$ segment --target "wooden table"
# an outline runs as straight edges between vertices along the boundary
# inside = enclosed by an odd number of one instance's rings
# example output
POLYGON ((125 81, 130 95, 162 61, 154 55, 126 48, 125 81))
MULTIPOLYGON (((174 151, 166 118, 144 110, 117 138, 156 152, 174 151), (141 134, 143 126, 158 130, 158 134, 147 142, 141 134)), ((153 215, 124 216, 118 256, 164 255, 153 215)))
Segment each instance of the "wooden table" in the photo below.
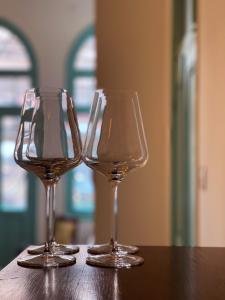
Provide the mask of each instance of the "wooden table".
POLYGON ((28 269, 17 266, 16 259, 13 261, 0 272, 0 299, 20 300, 65 299, 93 300, 122 299, 130 300, 134 299, 141 300, 149 299, 156 300, 166 299, 177 300, 192 300, 196 299, 207 300, 225 300, 225 248, 197 248, 175 247, 140 247, 140 255, 144 257, 145 261, 144 265, 126 270, 118 270, 92 267, 85 264, 86 250, 86 246, 81 246, 81 250, 77 257, 77 264, 69 267, 48 270, 36 269, 28 269))

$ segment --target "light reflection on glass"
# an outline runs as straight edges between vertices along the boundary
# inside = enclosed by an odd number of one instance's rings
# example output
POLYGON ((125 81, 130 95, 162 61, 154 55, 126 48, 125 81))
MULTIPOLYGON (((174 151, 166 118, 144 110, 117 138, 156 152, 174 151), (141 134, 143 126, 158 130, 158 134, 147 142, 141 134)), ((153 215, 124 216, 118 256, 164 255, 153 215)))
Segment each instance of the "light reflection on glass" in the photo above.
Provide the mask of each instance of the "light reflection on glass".
POLYGON ((114 273, 113 284, 113 300, 118 300, 119 298, 119 290, 118 275, 118 270, 116 269, 114 273))
POLYGON ((44 271, 44 293, 47 300, 50 297, 54 296, 56 288, 56 273, 55 275, 56 269, 54 268, 46 268, 44 271))

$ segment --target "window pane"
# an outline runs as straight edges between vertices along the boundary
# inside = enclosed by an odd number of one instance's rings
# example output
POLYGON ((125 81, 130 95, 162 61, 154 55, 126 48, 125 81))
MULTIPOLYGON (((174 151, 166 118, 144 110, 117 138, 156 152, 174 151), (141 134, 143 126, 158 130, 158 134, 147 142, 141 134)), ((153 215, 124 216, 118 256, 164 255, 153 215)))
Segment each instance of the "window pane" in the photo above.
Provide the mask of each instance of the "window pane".
POLYGON ((89 118, 89 114, 87 113, 78 113, 77 116, 79 127, 80 132, 82 141, 83 144, 84 142, 85 137, 88 124, 89 118))
POLYGON ((96 90, 96 78, 94 77, 76 77, 78 78, 74 79, 73 84, 74 98, 77 108, 82 107, 90 107, 91 104, 93 99, 95 88, 96 90))
POLYGON ((30 88, 31 84, 31 82, 30 77, 26 76, 16 77, 11 76, 13 77, 0 77, 0 107, 13 106, 21 106, 23 102, 23 97, 26 90, 26 89, 30 88))
POLYGON ((92 179, 93 174, 92 170, 89 168, 83 163, 82 164, 75 169, 74 168, 73 175, 73 180, 75 184, 73 184, 72 198, 72 202, 73 208, 77 213, 86 213, 90 214, 93 213, 94 209, 94 194, 93 177, 92 179))
MULTIPOLYGON (((73 183, 72 198, 72 205, 74 210, 78 213, 93 213, 94 209, 94 201, 95 197, 94 196, 95 194, 93 182, 93 177, 92 179, 93 174, 92 170, 85 165, 86 164, 81 164, 81 165, 74 169, 73 172, 73 179, 74 185, 73 183)), ((80 129, 82 141, 84 144, 84 140, 88 123, 89 118, 89 114, 83 114, 79 113, 78 116, 79 127, 80 129)))
POLYGON ((79 50, 75 60, 74 63, 74 67, 77 71, 78 70, 95 71, 96 67, 96 40, 94 36, 91 36, 84 42, 79 50))
POLYGON ((29 56, 25 47, 18 37, 8 29, 2 26, 0 26, 0 70, 28 70, 31 68, 31 64, 29 56))
POLYGON ((2 137, 0 146, 1 152, 1 210, 6 211, 22 211, 26 210, 27 206, 27 191, 26 176, 26 172, 15 163, 13 156, 14 149, 16 136, 19 123, 19 117, 6 116, 1 119, 1 127, 2 137))

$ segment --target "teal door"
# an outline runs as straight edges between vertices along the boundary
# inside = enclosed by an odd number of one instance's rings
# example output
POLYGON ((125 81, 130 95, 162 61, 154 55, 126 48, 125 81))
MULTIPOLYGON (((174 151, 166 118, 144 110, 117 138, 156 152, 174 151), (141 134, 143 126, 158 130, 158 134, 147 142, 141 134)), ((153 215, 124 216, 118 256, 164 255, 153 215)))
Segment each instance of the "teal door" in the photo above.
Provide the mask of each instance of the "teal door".
POLYGON ((19 126, 20 118, 20 112, 23 101, 23 96, 26 90, 37 83, 36 78, 36 66, 33 52, 29 43, 22 33, 13 25, 5 21, 0 19, 0 267, 4 266, 12 259, 26 246, 34 242, 35 236, 35 182, 33 177, 15 164, 13 155, 16 137, 19 126))

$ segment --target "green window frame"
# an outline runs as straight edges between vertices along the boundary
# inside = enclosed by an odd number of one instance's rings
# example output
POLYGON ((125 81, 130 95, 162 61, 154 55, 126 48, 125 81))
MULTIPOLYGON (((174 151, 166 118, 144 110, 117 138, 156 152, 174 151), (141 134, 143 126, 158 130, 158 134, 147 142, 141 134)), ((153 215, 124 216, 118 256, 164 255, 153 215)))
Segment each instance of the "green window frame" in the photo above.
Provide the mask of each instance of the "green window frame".
MULTIPOLYGON (((73 44, 69 54, 67 63, 66 72, 66 85, 69 92, 72 96, 74 94, 73 87, 73 83, 74 79, 78 78, 86 77, 95 78, 96 74, 95 70, 79 70, 74 67, 74 62, 82 46, 89 37, 95 36, 95 30, 93 25, 89 25, 85 30, 83 30, 73 44)), ((66 213, 67 215, 76 217, 81 220, 82 219, 93 219, 93 212, 76 212, 73 206, 72 201, 72 193, 74 181, 73 178, 73 171, 70 171, 67 176, 66 181, 66 213)), ((83 107, 76 106, 77 114, 82 113, 89 113, 90 109, 90 106, 81 106, 83 107)))

